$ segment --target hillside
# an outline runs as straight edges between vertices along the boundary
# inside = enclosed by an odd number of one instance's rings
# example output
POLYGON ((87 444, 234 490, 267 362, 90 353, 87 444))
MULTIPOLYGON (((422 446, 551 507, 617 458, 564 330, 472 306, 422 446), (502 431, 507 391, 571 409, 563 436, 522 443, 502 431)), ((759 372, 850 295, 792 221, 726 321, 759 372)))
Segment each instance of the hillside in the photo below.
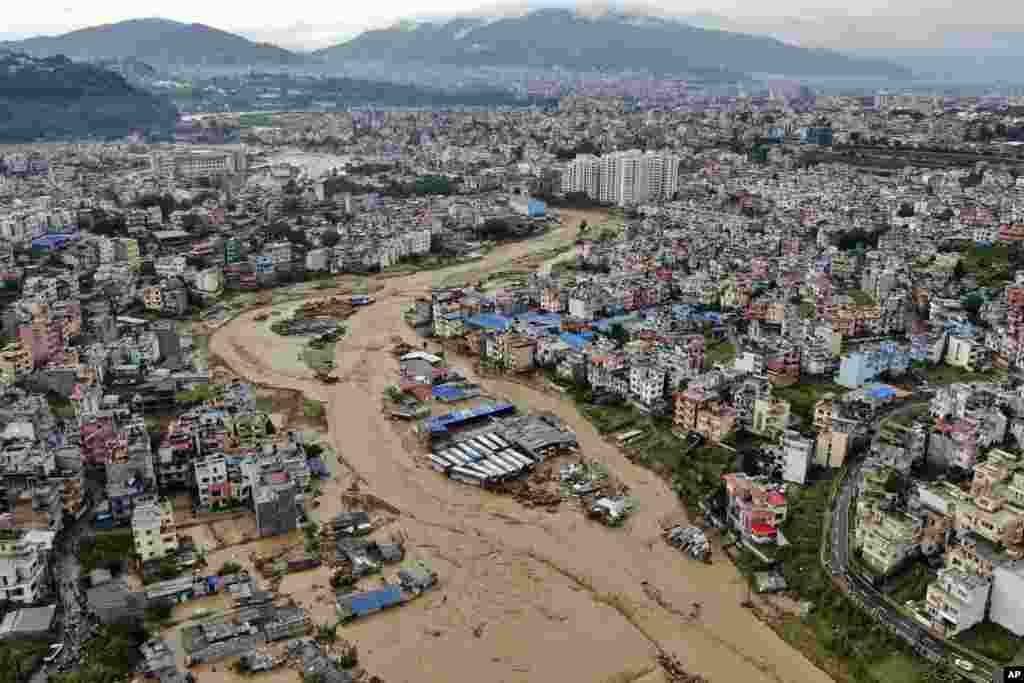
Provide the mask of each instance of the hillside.
POLYGON ((609 14, 591 19, 563 9, 543 9, 518 17, 495 20, 457 19, 445 24, 400 25, 393 28, 366 32, 348 42, 320 51, 316 55, 329 62, 355 61, 454 65, 466 67, 508 65, 547 68, 559 67, 579 71, 643 71, 664 75, 720 72, 724 74, 757 73, 814 76, 881 76, 900 79, 910 76, 908 69, 882 60, 853 58, 833 51, 795 47, 767 37, 698 28, 667 19, 609 14))
POLYGON ((272 45, 252 42, 240 36, 200 24, 186 24, 163 19, 139 19, 91 27, 56 36, 44 36, 8 43, 7 47, 36 57, 45 57, 63 54, 73 59, 92 60, 133 58, 157 66, 184 66, 237 67, 255 65, 296 65, 306 61, 302 56, 272 45))
POLYGON ((169 127, 176 120, 176 111, 168 103, 130 85, 122 76, 89 64, 75 63, 64 57, 38 59, 10 52, 0 52, 0 142, 23 142, 41 138, 54 139, 121 137, 136 129, 150 130, 169 127))

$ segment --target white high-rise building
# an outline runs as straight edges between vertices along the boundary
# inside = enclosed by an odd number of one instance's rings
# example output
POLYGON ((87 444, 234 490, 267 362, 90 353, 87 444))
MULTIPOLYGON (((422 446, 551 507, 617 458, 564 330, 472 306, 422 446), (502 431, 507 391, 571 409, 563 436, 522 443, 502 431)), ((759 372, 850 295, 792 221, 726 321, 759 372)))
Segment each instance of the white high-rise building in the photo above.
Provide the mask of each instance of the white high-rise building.
POLYGON ((562 178, 562 191, 567 194, 583 192, 593 199, 597 199, 599 195, 601 172, 601 165, 598 157, 591 155, 578 155, 567 167, 562 178))
POLYGON ((605 155, 599 158, 591 155, 579 155, 569 166, 563 176, 563 192, 584 192, 590 197, 603 203, 630 206, 649 201, 658 201, 671 198, 677 190, 680 157, 666 153, 629 150, 605 155))

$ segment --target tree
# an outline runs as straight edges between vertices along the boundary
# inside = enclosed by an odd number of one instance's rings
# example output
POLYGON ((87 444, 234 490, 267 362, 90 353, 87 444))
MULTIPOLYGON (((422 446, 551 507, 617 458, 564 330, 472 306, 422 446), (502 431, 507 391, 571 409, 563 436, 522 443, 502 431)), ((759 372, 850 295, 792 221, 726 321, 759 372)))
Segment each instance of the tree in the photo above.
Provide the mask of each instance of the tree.
POLYGON ((332 229, 324 232, 321 236, 321 243, 326 247, 332 247, 338 244, 340 240, 340 236, 337 231, 332 229))
POLYGON ((480 235, 483 239, 496 240, 507 239, 511 234, 511 226, 506 220, 495 218, 486 220, 480 229, 480 235))
POLYGON ((616 322, 611 325, 609 329, 609 337, 614 340, 620 345, 625 344, 629 339, 629 334, 621 323, 616 322))

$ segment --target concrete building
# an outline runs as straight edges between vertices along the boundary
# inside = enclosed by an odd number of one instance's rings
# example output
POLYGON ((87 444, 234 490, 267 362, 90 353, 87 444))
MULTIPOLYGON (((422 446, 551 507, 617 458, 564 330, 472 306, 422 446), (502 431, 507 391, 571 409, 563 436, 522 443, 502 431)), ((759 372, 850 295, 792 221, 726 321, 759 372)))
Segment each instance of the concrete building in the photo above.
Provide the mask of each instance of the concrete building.
POLYGON ((180 176, 190 179, 194 178, 241 174, 245 173, 248 167, 245 147, 225 147, 213 149, 179 148, 169 151, 161 151, 153 152, 150 157, 151 171, 156 175, 165 177, 180 176))
POLYGON ((753 410, 752 431, 761 436, 772 438, 788 430, 790 418, 790 406, 789 402, 781 399, 765 398, 755 400, 753 410))
POLYGON ((288 476, 287 472, 273 472, 263 476, 253 490, 253 502, 256 513, 257 527, 260 537, 286 534, 298 527, 298 513, 297 498, 299 491, 295 482, 288 476))
POLYGON ((799 484, 805 484, 814 456, 815 445, 813 440, 808 438, 793 430, 787 430, 782 433, 782 444, 783 464, 782 477, 784 481, 799 484))
POLYGON ((948 638, 952 637, 970 628, 984 620, 993 583, 992 577, 984 577, 980 575, 951 568, 944 568, 938 572, 937 580, 928 586, 925 604, 925 610, 932 620, 932 626, 948 638))
POLYGON ((857 511, 858 517, 855 529, 855 542, 860 549, 865 563, 879 574, 888 575, 897 569, 912 556, 917 549, 916 534, 920 525, 917 519, 905 513, 882 509, 875 500, 866 499, 862 494, 857 503, 857 511))
POLYGON ((5 530, 0 533, 0 601, 4 600, 16 603, 35 603, 47 592, 49 586, 48 570, 55 532, 36 530, 25 531, 15 530, 5 530))
POLYGON ((135 550, 143 562, 162 558, 177 552, 178 543, 171 502, 166 499, 150 497, 136 500, 131 522, 135 550))
POLYGON ((231 497, 230 483, 227 474, 227 465, 223 455, 211 455, 194 461, 194 478, 198 492, 199 505, 205 507, 226 503, 231 497))
POLYGON ((770 543, 776 540, 779 527, 785 522, 788 512, 784 485, 773 484, 762 478, 751 477, 741 473, 729 473, 722 476, 725 482, 728 501, 728 521, 742 537, 756 543, 770 543))
POLYGON ((991 594, 989 620, 1002 626, 1018 636, 1024 636, 1024 560, 1017 560, 995 568, 993 575, 991 594))
POLYGON ((982 340, 968 337, 950 336, 948 340, 944 361, 948 365, 961 368, 969 372, 980 372, 988 367, 989 351, 982 340))

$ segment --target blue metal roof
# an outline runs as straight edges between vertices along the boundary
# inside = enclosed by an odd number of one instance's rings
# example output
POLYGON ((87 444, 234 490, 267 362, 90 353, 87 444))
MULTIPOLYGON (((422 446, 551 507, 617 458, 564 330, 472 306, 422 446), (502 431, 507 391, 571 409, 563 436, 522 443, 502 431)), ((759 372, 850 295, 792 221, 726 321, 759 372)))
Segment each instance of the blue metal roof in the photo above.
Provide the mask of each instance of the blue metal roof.
POLYGON ((564 332, 559 335, 560 339, 575 350, 580 350, 586 345, 587 339, 582 335, 568 332, 564 332))
POLYGON ((489 313, 480 313, 468 318, 466 322, 471 326, 488 329, 500 330, 504 330, 511 326, 511 320, 503 316, 489 313))
POLYGON ((49 248, 62 246, 67 242, 77 239, 77 235, 73 234, 59 234, 50 234, 41 236, 32 240, 32 247, 45 247, 49 248))
POLYGON ((342 599, 356 616, 361 616, 383 608, 399 604, 401 600, 401 588, 395 584, 376 590, 351 595, 342 599))
POLYGON ((444 415, 431 417, 424 420, 424 425, 431 433, 442 433, 452 426, 474 419, 507 412, 513 410, 515 406, 508 402, 500 401, 492 403, 482 403, 473 407, 452 412, 444 415))
POLYGON ((885 399, 895 395, 895 390, 887 385, 877 385, 870 390, 872 396, 878 399, 885 399))
POLYGON ((562 317, 560 314, 554 313, 535 313, 530 313, 525 316, 528 323, 532 325, 538 325, 550 327, 556 327, 561 325, 562 317))

